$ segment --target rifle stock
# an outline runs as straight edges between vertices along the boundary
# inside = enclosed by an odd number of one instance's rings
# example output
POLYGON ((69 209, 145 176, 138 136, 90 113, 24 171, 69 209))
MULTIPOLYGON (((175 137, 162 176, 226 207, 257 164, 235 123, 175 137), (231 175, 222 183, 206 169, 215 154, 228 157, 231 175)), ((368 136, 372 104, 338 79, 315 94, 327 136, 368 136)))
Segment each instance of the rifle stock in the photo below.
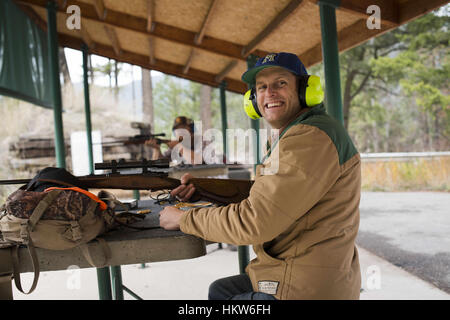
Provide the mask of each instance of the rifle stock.
MULTIPOLYGON (((135 175, 117 174, 119 175, 97 176, 92 176, 78 177, 81 182, 88 188, 103 189, 147 190, 155 191, 167 189, 171 190, 181 185, 180 179, 154 175, 137 174, 135 175)), ((248 198, 250 189, 253 183, 251 180, 225 179, 203 178, 193 178, 188 182, 193 184, 196 190, 192 200, 205 199, 216 203, 223 204, 236 203, 248 198)))
MULTIPOLYGON (((164 174, 152 173, 147 174, 115 174, 82 176, 76 177, 80 182, 80 186, 89 189, 113 189, 136 190, 149 190, 154 191, 167 189, 171 190, 181 185, 180 180, 168 177, 164 174)), ((202 199, 221 204, 237 203, 247 198, 253 182, 252 180, 224 179, 203 178, 193 178, 188 182, 193 184, 196 190, 194 195, 191 200, 196 201, 202 199)), ((31 179, 22 179, 18 180, 10 180, 0 181, 0 184, 27 184, 31 179)), ((40 179, 40 181, 44 181, 57 183, 57 181, 49 179, 40 179)))

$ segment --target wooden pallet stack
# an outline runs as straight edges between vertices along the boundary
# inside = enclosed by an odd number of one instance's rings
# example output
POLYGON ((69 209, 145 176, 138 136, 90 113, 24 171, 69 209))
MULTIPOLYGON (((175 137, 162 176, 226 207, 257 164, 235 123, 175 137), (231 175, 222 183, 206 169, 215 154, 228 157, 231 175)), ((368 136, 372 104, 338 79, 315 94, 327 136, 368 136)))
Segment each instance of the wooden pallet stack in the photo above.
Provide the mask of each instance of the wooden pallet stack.
MULTIPOLYGON (((49 166, 56 166, 54 139, 45 137, 39 138, 26 138, 22 137, 9 144, 9 152, 10 166, 15 169, 20 170, 27 170, 49 166)), ((141 160, 142 158, 151 159, 151 148, 144 145, 132 145, 118 144, 116 145, 106 145, 102 146, 103 157, 104 161, 123 159, 128 160, 141 160)), ((65 144, 66 159, 67 169, 71 170, 71 155, 70 140, 66 139, 65 144)), ((105 137, 103 140, 104 143, 120 140, 125 140, 130 137, 105 137)))

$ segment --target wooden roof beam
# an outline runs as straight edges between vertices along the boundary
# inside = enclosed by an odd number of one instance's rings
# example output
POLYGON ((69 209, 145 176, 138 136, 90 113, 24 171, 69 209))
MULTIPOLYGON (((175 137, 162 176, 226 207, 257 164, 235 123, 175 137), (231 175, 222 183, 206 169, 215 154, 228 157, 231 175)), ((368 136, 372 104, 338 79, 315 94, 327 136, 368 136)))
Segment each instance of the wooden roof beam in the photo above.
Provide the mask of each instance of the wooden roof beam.
POLYGON ((147 0, 147 29, 146 27, 147 32, 152 32, 154 29, 155 24, 154 21, 155 5, 154 0, 147 0))
MULTIPOLYGON (((28 16, 35 24, 44 31, 47 32, 47 28, 46 21, 45 21, 34 11, 32 7, 26 5, 22 2, 17 0, 15 1, 18 5, 28 16)), ((86 29, 81 24, 81 28, 78 32, 84 43, 90 48, 96 47, 95 46, 95 44, 86 29)), ((61 0, 57 3, 63 7, 64 8, 66 7, 67 1, 65 0, 61 0)))
POLYGON ((80 37, 83 39, 84 43, 89 47, 87 48, 91 48, 91 49, 95 47, 95 43, 92 39, 92 38, 87 31, 85 27, 84 28, 82 24, 81 23, 81 27, 79 31, 80 37))
MULTIPOLYGON (((184 72, 185 66, 179 66, 175 64, 161 60, 156 61, 153 55, 153 49, 152 37, 149 37, 150 47, 150 59, 140 55, 121 50, 121 55, 116 54, 116 49, 101 44, 97 44, 91 40, 89 45, 85 39, 79 39, 75 37, 66 35, 59 35, 60 45, 68 47, 73 49, 80 50, 83 42, 88 45, 92 54, 108 57, 115 60, 140 66, 149 70, 153 69, 165 73, 184 78, 202 83, 212 86, 217 87, 226 76, 237 64, 237 60, 234 60, 218 75, 209 74, 198 70, 194 70, 196 77, 190 79, 188 72, 184 72), (180 69, 184 70, 179 73, 180 69)), ((47 29, 46 21, 42 20, 30 6, 19 4, 28 16, 43 30, 47 29)), ((246 90, 246 85, 240 81, 232 79, 227 79, 227 90, 238 93, 244 93, 246 90)))
POLYGON ((100 20, 105 20, 107 13, 107 11, 104 5, 103 0, 94 0, 94 5, 97 15, 100 20))
POLYGON ((425 1, 421 0, 410 0, 403 6, 398 14, 398 19, 401 24, 405 23, 413 19, 417 18, 438 8, 446 4, 441 0, 429 0, 425 1))
MULTIPOLYGON (((378 36, 387 32, 393 29, 394 27, 390 25, 386 25, 380 29, 368 29, 366 25, 366 19, 359 19, 358 21, 340 31, 338 34, 338 40, 339 52, 343 52, 361 44, 373 37, 378 36)), ((300 60, 307 66, 311 66, 322 61, 322 46, 320 42, 303 53, 299 55, 300 60)))
POLYGON ((194 56, 195 54, 195 49, 191 49, 191 51, 187 61, 183 69, 183 74, 187 74, 189 70, 191 64, 194 56))
POLYGON ((216 0, 212 0, 206 16, 203 22, 202 26, 200 30, 196 35, 194 41, 194 42, 196 45, 200 45, 202 42, 205 32, 207 26, 210 20, 215 8, 217 7, 216 5, 218 1, 216 0))
POLYGON ((380 17, 381 23, 391 26, 398 26, 398 7, 396 1, 388 0, 341 0, 341 3, 338 9, 358 15, 366 19, 374 13, 372 12, 367 13, 368 6, 375 5, 380 8, 380 17))
MULTIPOLYGON (((194 42, 197 45, 201 44, 201 43, 203 39, 206 28, 212 14, 214 7, 217 2, 216 0, 212 0, 206 16, 204 20, 203 21, 202 26, 199 32, 195 35, 194 42)), ((192 61, 195 54, 195 48, 192 48, 190 54, 183 70, 183 73, 186 74, 188 73, 192 61)))
MULTIPOLYGON (((402 24, 423 14, 425 14, 442 6, 443 0, 428 0, 425 3, 421 0, 409 1, 407 6, 399 10, 396 6, 396 1, 380 0, 341 0, 341 7, 339 8, 359 14, 362 18, 338 33, 339 51, 343 52, 359 45, 365 42, 370 38, 381 35, 397 27, 402 24), (381 13, 381 29, 368 29, 366 23, 368 15, 365 13, 368 6, 374 4, 379 5, 381 13)), ((322 61, 322 49, 320 42, 299 56, 302 62, 307 66, 311 66, 322 61)), ((310 0, 316 3, 319 0, 310 0)))
MULTIPOLYGON (((336 9, 343 11, 359 16, 365 19, 369 18, 374 12, 367 13, 368 6, 375 5, 380 8, 380 15, 381 23, 393 27, 399 25, 398 12, 398 6, 396 1, 392 0, 341 0, 339 7, 336 9)), ((309 0, 317 5, 320 0, 309 0)))
POLYGON ((150 64, 155 64, 154 47, 154 40, 152 36, 150 36, 149 39, 149 60, 150 64))
MULTIPOLYGON (((147 55, 143 55, 123 50, 120 56, 116 54, 114 48, 103 44, 97 43, 94 49, 90 50, 90 53, 102 56, 116 60, 120 62, 124 62, 142 67, 146 69, 158 71, 175 76, 215 87, 218 87, 220 83, 215 80, 217 75, 192 68, 190 68, 188 74, 183 73, 184 66, 172 63, 172 62, 156 59, 154 64, 150 64, 147 55)), ((80 50, 83 40, 79 38, 61 33, 59 36, 59 42, 61 46, 72 48, 78 50, 80 50)), ((229 78, 224 79, 227 83, 227 90, 238 93, 244 93, 247 89, 247 85, 241 81, 229 78)))
MULTIPOLYGON (((155 4, 154 0, 147 0, 147 27, 146 29, 148 33, 153 32, 153 31, 155 27, 154 17, 155 13, 155 4)), ((149 60, 150 64, 155 64, 154 46, 155 40, 154 42, 153 36, 149 36, 148 42, 149 44, 149 60)))
MULTIPOLYGON (((80 8, 82 19, 86 19, 95 22, 103 23, 110 26, 124 29, 140 33, 149 36, 153 36, 203 50, 231 58, 246 61, 246 58, 241 55, 243 46, 238 44, 223 40, 210 37, 205 35, 200 45, 194 43, 196 33, 179 28, 167 25, 154 21, 154 29, 151 33, 147 31, 148 22, 146 18, 142 18, 119 12, 108 9, 104 21, 98 17, 95 7, 90 4, 75 0, 71 0, 70 4, 78 5, 80 8)), ((46 8, 47 0, 24 0, 23 3, 46 8)), ((266 56, 268 52, 260 50, 256 50, 252 52, 259 56, 266 56)), ((65 9, 58 8, 59 13, 66 15, 65 9)))
POLYGON ((215 77, 215 81, 218 83, 222 82, 222 81, 226 76, 237 64, 237 60, 233 60, 215 77))
POLYGON ((247 57, 256 47, 259 44, 269 35, 304 1, 302 0, 293 0, 264 28, 247 46, 242 49, 241 54, 243 57, 247 57))
POLYGON ((122 49, 121 49, 117 35, 113 27, 112 27, 105 25, 104 24, 104 28, 109 39, 111 43, 115 53, 119 56, 122 54, 122 49))
POLYGON ((62 6, 62 8, 66 8, 67 4, 67 0, 56 0, 56 2, 58 6, 62 6))

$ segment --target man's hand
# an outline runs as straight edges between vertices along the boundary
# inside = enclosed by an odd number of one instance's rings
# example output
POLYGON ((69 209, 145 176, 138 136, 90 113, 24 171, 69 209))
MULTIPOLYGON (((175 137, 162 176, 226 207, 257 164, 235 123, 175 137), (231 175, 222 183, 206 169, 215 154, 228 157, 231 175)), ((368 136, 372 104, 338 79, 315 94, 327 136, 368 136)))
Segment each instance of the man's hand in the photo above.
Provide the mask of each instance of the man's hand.
POLYGON ((179 230, 180 228, 179 219, 180 221, 181 216, 184 212, 181 210, 174 207, 167 206, 160 213, 160 226, 166 230, 179 230))
POLYGON ((192 174, 186 173, 181 178, 181 185, 171 191, 171 196, 175 197, 182 201, 188 201, 194 193, 195 192, 195 188, 193 184, 188 184, 189 180, 193 178, 192 174))

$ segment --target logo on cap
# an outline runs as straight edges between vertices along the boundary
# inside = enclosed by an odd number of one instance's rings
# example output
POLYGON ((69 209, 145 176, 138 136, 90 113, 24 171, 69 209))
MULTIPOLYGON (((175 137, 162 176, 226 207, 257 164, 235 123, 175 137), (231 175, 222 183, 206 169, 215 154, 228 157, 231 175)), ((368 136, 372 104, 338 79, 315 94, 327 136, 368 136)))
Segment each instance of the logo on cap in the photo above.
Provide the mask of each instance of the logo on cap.
POLYGON ((261 64, 264 64, 268 62, 272 62, 274 61, 277 54, 273 53, 274 54, 270 54, 266 55, 266 56, 262 62, 261 64))

